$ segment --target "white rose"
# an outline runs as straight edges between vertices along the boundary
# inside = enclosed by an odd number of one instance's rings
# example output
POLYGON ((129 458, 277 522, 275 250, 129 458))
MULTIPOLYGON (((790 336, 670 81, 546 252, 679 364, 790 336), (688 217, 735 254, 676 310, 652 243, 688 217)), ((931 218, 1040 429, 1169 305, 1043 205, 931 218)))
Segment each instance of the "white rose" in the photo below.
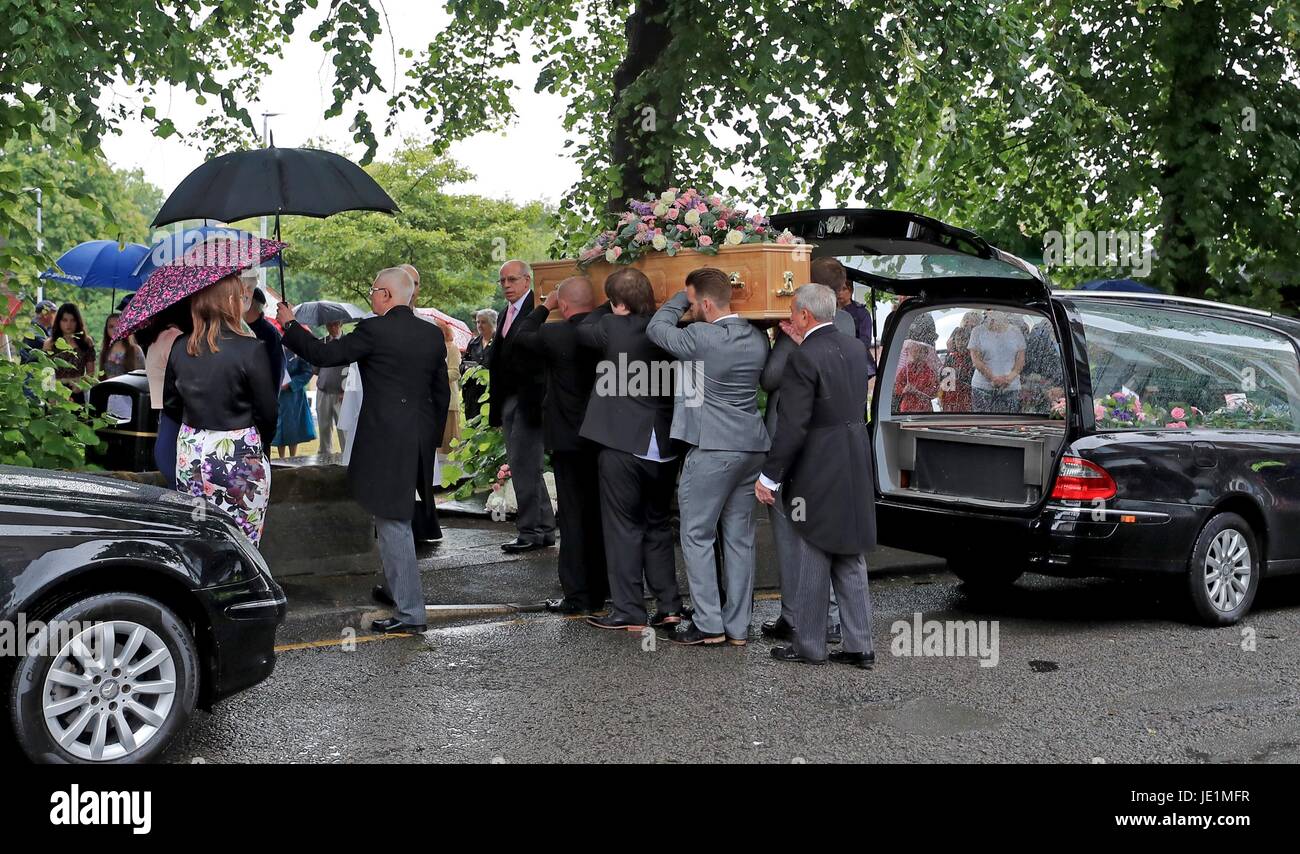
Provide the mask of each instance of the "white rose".
POLYGON ((654 249, 661 251, 665 249, 667 245, 667 240, 665 236, 661 234, 658 234, 653 237, 651 242, 654 249))
POLYGON ((691 210, 687 211, 684 217, 685 225, 692 226, 699 224, 700 220, 700 215, 698 211, 692 208, 691 210))
POLYGON ((657 217, 662 217, 666 214, 668 209, 667 205, 662 202, 655 204, 653 210, 653 214, 657 217))
POLYGON ((621 253, 616 252, 613 247, 605 252, 605 258, 606 262, 614 264, 621 253))
POLYGON ((660 198, 662 203, 669 204, 676 200, 677 194, 671 191, 663 191, 660 198))
POLYGON ((743 231, 736 229, 730 229, 725 238, 725 243, 728 245, 737 245, 741 243, 744 237, 743 231))

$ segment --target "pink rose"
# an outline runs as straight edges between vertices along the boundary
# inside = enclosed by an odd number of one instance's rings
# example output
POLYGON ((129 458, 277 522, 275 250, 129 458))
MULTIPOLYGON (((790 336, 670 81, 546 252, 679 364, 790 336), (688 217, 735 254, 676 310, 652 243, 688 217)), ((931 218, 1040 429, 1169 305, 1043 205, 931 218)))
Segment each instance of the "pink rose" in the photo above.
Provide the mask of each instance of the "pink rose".
POLYGON ((668 210, 665 215, 665 219, 672 221, 676 220, 678 218, 679 210, 676 206, 668 210))
POLYGON ((698 244, 702 246, 711 246, 713 242, 711 237, 707 235, 701 235, 698 239, 698 244))
POLYGON ((716 229, 724 231, 728 229, 728 222, 724 219, 718 219, 715 225, 716 229))
POLYGON ((1178 421, 1176 422, 1171 422, 1166 424, 1166 428, 1174 428, 1187 429, 1187 424, 1182 421, 1178 421))
POLYGON ((708 212, 708 206, 702 202, 695 205, 695 210, 700 213, 703 214, 708 212))
POLYGON ((1099 421, 1105 418, 1106 412, 1105 407, 1100 404, 1096 404, 1094 408, 1094 418, 1099 421))
POLYGON ((1175 407, 1171 410, 1170 414, 1173 419, 1177 421, 1183 420, 1185 416, 1185 410, 1181 407, 1175 407))

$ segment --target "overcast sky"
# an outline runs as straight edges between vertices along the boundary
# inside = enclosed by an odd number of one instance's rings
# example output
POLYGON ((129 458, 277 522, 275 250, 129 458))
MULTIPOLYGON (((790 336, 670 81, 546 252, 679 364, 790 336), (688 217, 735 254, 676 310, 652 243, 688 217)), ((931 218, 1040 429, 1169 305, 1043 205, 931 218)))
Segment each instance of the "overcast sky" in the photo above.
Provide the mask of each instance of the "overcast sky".
MULTIPOLYGON (((451 155, 478 176, 462 189, 487 196, 555 202, 580 175, 577 166, 562 154, 565 137, 561 124, 565 103, 560 97, 532 93, 537 67, 523 64, 515 74, 519 90, 513 100, 519 117, 505 135, 481 134, 452 147, 451 155)), ((260 129, 262 111, 284 113, 269 120, 277 146, 293 148, 312 138, 329 138, 341 145, 351 145, 351 109, 328 121, 321 118, 331 102, 332 63, 326 60, 324 48, 307 37, 323 17, 326 4, 315 10, 309 8, 263 86, 261 103, 248 106, 260 129)), ((158 140, 144 121, 124 125, 122 136, 109 136, 102 147, 115 167, 143 169, 146 178, 168 195, 191 170, 204 160, 203 150, 173 139, 158 140)), ((419 54, 445 20, 441 5, 422 0, 384 0, 389 20, 393 22, 397 48, 411 48, 419 54)), ((213 105, 198 106, 190 93, 180 88, 160 91, 152 100, 160 118, 169 116, 182 131, 191 131, 213 105)), ((381 139, 377 157, 384 158, 400 146, 402 135, 419 136, 424 131, 423 113, 409 111, 401 116, 397 135, 381 139)), ((373 60, 386 87, 392 87, 394 53, 387 29, 374 42, 373 60)), ((376 93, 365 102, 377 132, 382 133, 387 114, 386 93, 376 93)), ((398 86, 408 62, 398 55, 398 86)), ((358 148, 338 151, 355 159, 363 152, 358 148)), ((114 90, 119 98, 125 87, 114 90)))

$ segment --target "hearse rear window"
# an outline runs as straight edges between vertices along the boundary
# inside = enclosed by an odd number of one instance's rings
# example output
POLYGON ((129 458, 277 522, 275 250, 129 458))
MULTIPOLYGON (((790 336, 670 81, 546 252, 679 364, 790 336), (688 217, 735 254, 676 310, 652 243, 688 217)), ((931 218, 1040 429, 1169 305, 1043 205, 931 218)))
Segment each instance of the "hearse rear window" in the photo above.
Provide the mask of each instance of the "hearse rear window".
POLYGON ((892 415, 936 412, 966 414, 1007 414, 1063 417, 1063 363, 1055 334, 1046 317, 1036 312, 968 306, 934 308, 900 319, 907 329, 904 338, 897 360, 891 398, 892 415))
POLYGON ((1280 333, 1248 323, 1196 312, 1078 300, 1076 304, 1084 327, 1094 399, 1094 421, 1099 430, 1216 428, 1296 431, 1300 402, 1300 369, 1292 342, 1280 333))

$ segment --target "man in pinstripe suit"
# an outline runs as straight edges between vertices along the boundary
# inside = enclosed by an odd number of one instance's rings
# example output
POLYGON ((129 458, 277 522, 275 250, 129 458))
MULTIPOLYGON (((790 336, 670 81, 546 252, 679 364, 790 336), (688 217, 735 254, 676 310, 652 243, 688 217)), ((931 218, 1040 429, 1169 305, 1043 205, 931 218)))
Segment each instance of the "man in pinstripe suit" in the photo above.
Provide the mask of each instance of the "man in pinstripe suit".
POLYGON ((793 644, 771 649, 774 659, 820 665, 829 660, 869 669, 874 662, 870 598, 867 583, 865 554, 875 543, 874 494, 871 453, 863 414, 866 399, 867 351, 862 341, 835 332, 836 294, 824 285, 808 284, 799 289, 791 305, 791 322, 803 340, 790 357, 780 385, 781 401, 775 440, 755 487, 756 498, 767 505, 781 499, 796 535, 798 583, 795 588, 793 644), (828 655, 826 606, 832 583, 840 605, 843 648, 828 655))

